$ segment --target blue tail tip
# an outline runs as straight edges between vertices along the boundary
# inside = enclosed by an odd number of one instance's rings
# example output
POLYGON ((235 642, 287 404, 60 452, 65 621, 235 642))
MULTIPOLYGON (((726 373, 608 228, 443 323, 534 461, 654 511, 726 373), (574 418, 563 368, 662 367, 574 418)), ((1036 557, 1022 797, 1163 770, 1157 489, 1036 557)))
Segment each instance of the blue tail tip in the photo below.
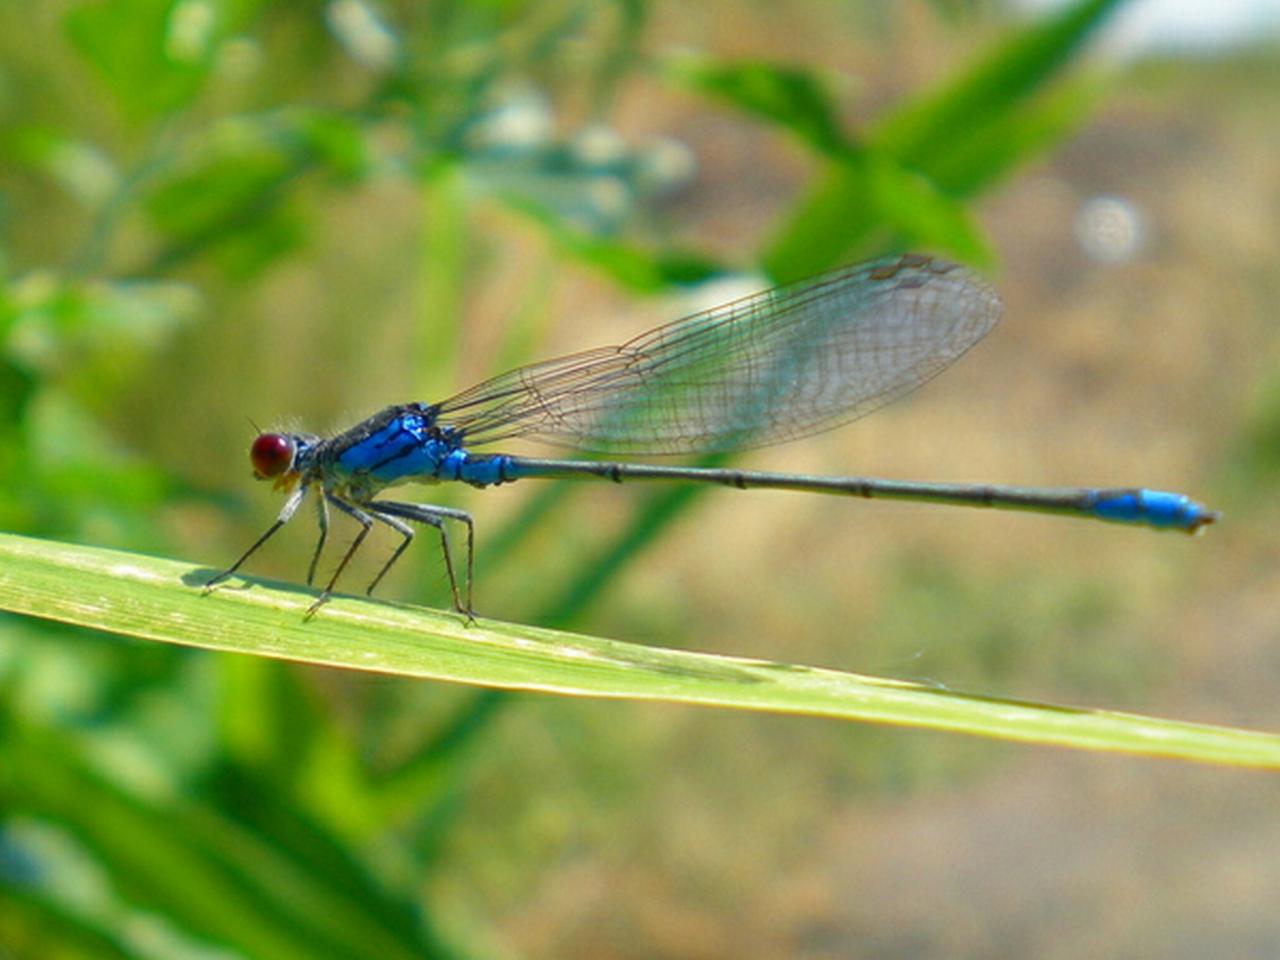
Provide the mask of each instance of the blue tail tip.
POLYGON ((1221 514, 1182 494, 1172 492, 1142 489, 1103 491, 1094 507, 1095 515, 1102 519, 1120 522, 1145 524, 1162 529, 1176 529, 1192 534, 1198 533, 1202 528, 1219 520, 1221 514))

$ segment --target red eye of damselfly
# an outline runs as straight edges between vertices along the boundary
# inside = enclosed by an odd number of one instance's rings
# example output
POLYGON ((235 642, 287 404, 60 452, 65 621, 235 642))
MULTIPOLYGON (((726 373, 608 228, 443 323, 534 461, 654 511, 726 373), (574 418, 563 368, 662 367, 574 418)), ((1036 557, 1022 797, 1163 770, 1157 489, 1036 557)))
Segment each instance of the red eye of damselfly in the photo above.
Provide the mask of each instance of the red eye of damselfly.
POLYGON ((296 442, 289 436, 273 433, 261 433, 251 445, 250 458, 256 477, 260 479, 278 478, 292 467, 296 450, 296 442))

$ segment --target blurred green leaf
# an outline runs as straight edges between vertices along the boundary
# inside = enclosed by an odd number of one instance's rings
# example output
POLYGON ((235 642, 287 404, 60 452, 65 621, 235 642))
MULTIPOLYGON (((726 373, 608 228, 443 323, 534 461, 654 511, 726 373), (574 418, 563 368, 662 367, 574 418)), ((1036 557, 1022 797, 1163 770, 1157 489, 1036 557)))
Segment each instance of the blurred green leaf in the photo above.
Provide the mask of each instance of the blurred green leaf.
POLYGON ((258 777, 275 779, 275 789, 293 788, 296 784, 300 769, 306 764, 308 744, 333 718, 315 702, 315 696, 303 687, 297 674, 275 663, 246 658, 228 658, 220 667, 219 727, 225 752, 240 767, 257 772, 258 777))
POLYGON ((28 124, 0 132, 0 160, 39 171, 61 185, 68 193, 89 204, 99 203, 118 185, 119 173, 110 157, 99 146, 65 136, 46 124, 28 124))
POLYGON ((669 72, 677 81, 690 88, 725 101, 745 112, 768 120, 794 133, 821 153, 838 156, 847 152, 852 146, 841 128, 836 110, 826 87, 811 71, 758 61, 743 61, 721 64, 693 58, 681 58, 672 62, 669 72))
MULTIPOLYGON (((245 224, 238 229, 226 232, 217 242, 210 245, 209 255, 222 269, 230 280, 242 283, 249 281, 273 263, 284 258, 303 244, 307 236, 306 224, 302 216, 294 211, 292 204, 281 202, 266 206, 251 225, 245 224)), ((215 231, 204 235, 212 236, 215 231)))
POLYGON ((904 245, 947 251, 965 259, 986 250, 959 202, 1067 132, 1084 104, 1080 87, 1059 98, 1048 97, 1046 86, 1122 0, 1082 0, 1053 17, 1013 35, 952 82, 885 117, 862 136, 863 151, 836 165, 798 202, 767 244, 762 260, 771 277, 781 281, 814 274, 833 265, 860 248, 904 245), (913 193, 920 204, 918 216, 913 216, 913 193))
POLYGON ((133 383, 145 366, 196 314, 199 300, 185 284, 143 281, 65 280, 52 272, 36 272, 19 279, 0 291, 0 401, 6 411, 0 438, 0 523, 16 529, 41 529, 78 537, 91 527, 98 541, 156 542, 146 532, 155 528, 157 503, 178 493, 180 486, 115 439, 95 415, 113 415, 120 392, 133 383))
POLYGON ((147 266, 145 273, 165 272, 196 253, 210 253, 219 259, 233 277, 244 280, 270 260, 294 247, 302 235, 302 226, 289 209, 286 187, 306 170, 306 160, 267 150, 230 157, 220 157, 157 188, 147 201, 147 208, 156 226, 169 235, 170 244, 147 266))
POLYGON ((38 381, 32 372, 6 357, 0 359, 0 443, 5 442, 4 438, 9 437, 25 415, 29 404, 34 395, 38 381))
POLYGON ((116 391, 135 374, 137 365, 170 339, 179 328, 192 320, 200 303, 193 289, 183 284, 140 280, 63 282, 56 274, 42 273, 30 275, 11 287, 5 353, 14 361, 45 377, 93 383, 89 393, 99 395, 116 391))
POLYGON ((994 260, 978 226, 963 204, 943 193, 928 177, 898 164, 889 154, 864 148, 843 162, 832 166, 824 179, 788 213, 784 234, 765 254, 764 265, 769 277, 779 284, 797 280, 832 266, 853 240, 883 250, 927 249, 950 254, 962 261, 983 265, 994 260))
MULTIPOLYGON (((299 860, 291 854, 296 844, 236 823, 214 807, 184 799, 134 796, 94 770, 70 743, 55 734, 9 723, 2 740, 9 762, 0 772, 0 796, 5 810, 59 823, 110 873, 119 899, 158 909, 189 936, 228 944, 250 956, 281 958, 404 958, 446 955, 437 945, 420 935, 415 912, 406 905, 390 905, 376 883, 342 858, 326 857, 318 870, 314 852, 299 860)), ((274 825, 271 812, 280 810, 279 797, 264 793, 255 796, 256 820, 274 825)), ((234 810, 250 798, 228 804, 234 810)))
POLYGON ((372 161, 365 128, 357 119, 333 111, 312 110, 300 113, 296 121, 297 135, 309 152, 322 166, 346 183, 354 183, 369 173, 372 161))
POLYGON ((257 4, 257 0, 90 0, 75 7, 66 15, 66 32, 82 56, 91 63, 126 115, 135 120, 169 112, 187 104, 197 95, 215 60, 220 42, 257 4))
MULTIPOLYGON (((219 811, 253 832, 263 843, 289 857, 296 867, 325 888, 325 893, 360 908, 362 921, 382 926, 387 931, 398 931, 407 939, 418 938, 424 953, 434 956, 452 954, 441 945, 430 930, 429 918, 411 902, 392 896, 353 849, 341 843, 341 835, 322 822, 306 815, 298 793, 283 793, 274 778, 263 778, 233 765, 221 768, 209 785, 209 798, 219 811)), ((277 668, 284 666, 276 663, 267 665, 277 668)))
POLYGON ((208 158, 202 158, 196 166, 168 180, 153 191, 147 202, 148 213, 157 228, 180 239, 186 239, 213 231, 231 220, 238 221, 247 213, 261 214, 267 207, 263 197, 272 198, 281 186, 299 173, 299 159, 270 144, 247 144, 242 149, 208 158))
POLYGON ((1030 102, 1009 111, 998 113, 986 122, 974 125, 967 140, 932 161, 933 181, 953 196, 968 198, 1001 180, 1020 164, 1024 164, 1067 138, 1088 117, 1110 87, 1108 79, 1094 75, 1088 75, 1081 78, 1063 81, 1030 102))
POLYGON ((332 110, 300 108, 243 117, 212 132, 192 157, 149 188, 144 206, 154 226, 166 236, 168 244, 141 273, 147 275, 167 271, 194 255, 207 254, 217 261, 232 279, 245 281, 263 267, 295 249, 305 236, 305 221, 294 195, 308 173, 327 175, 334 183, 349 186, 368 176, 374 162, 363 121, 332 110))
POLYGON ((4 944, 5 960, 137 960, 137 954, 121 943, 120 931, 109 923, 100 922, 73 908, 66 908, 50 899, 31 892, 12 882, 16 868, 12 861, 22 854, 0 829, 0 889, 5 893, 0 899, 0 943, 4 944))
POLYGON ((0 535, 0 609, 138 637, 225 652, 238 652, 358 670, 541 692, 690 703, 823 716, 927 728, 1036 743, 1259 767, 1280 767, 1280 735, 1108 712, 990 698, 917 683, 863 676, 803 666, 676 651, 491 621, 466 624, 460 616, 400 605, 343 597, 335 598, 313 620, 303 620, 313 594, 295 587, 255 585, 206 595, 196 586, 210 574, 170 560, 0 535))
POLYGON ((1125 0, 1081 0, 1011 36, 958 78, 899 108, 875 126, 874 141, 898 157, 904 164, 930 170, 938 157, 948 155, 969 141, 975 129, 982 129, 1041 92, 1125 0))
POLYGON ((36 396, 19 428, 22 444, 13 461, 0 464, 0 477, 16 478, 0 488, 0 519, 11 527, 59 532, 69 536, 91 536, 99 542, 157 543, 158 504, 173 501, 181 487, 160 469, 122 447, 102 425, 62 391, 44 389, 36 396))
POLYGON ((1280 478, 1280 372, 1273 372, 1261 385, 1252 401, 1248 418, 1236 443, 1232 463, 1233 478, 1239 488, 1238 495, 1274 502, 1274 493, 1280 478))

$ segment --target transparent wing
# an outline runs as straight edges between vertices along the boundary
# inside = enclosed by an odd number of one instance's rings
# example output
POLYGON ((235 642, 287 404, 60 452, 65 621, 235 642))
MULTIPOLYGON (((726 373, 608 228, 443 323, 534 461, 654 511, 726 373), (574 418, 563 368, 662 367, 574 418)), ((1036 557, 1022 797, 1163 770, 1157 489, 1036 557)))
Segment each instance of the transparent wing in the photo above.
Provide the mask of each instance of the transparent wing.
POLYGON ((481 383, 439 404, 439 422, 457 427, 469 446, 525 436, 589 451, 634 455, 724 451, 766 445, 819 432, 863 416, 922 384, 957 359, 992 328, 1001 313, 1000 299, 987 283, 957 264, 914 254, 861 264, 744 298, 654 329, 627 342, 518 368, 481 383))

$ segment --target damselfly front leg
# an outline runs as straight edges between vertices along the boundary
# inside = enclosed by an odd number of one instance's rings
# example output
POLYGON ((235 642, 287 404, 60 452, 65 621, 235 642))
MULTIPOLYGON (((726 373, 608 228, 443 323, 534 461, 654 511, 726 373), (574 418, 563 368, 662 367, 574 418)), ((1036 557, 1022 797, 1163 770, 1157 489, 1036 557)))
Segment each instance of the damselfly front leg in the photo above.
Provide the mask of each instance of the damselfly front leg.
POLYGON ((243 563, 251 556, 284 525, 290 520, 307 493, 307 485, 303 482, 292 492, 272 525, 229 567, 206 582, 203 590, 206 594, 215 586, 224 581, 238 570, 243 563))

